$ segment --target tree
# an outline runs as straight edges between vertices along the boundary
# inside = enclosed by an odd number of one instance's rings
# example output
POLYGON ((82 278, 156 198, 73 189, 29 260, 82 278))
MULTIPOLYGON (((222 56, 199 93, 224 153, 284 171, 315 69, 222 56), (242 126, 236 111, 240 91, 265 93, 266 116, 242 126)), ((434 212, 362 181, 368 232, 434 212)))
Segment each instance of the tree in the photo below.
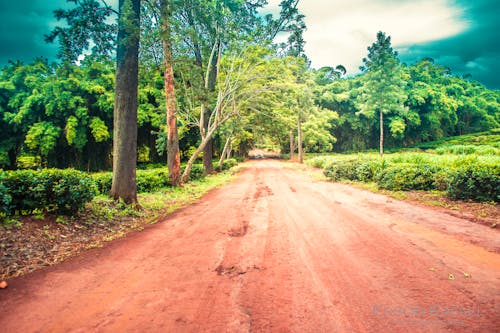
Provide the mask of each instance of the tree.
POLYGON ((108 17, 116 13, 105 1, 89 0, 67 0, 67 2, 72 2, 77 6, 70 9, 60 9, 53 11, 57 20, 66 20, 66 26, 58 26, 49 34, 45 36, 46 42, 52 43, 57 39, 60 45, 58 56, 65 61, 76 62, 83 53, 87 51, 97 55, 109 56, 115 48, 117 25, 108 23, 108 17))
MULTIPOLYGON (((381 157, 384 151, 384 114, 391 112, 399 114, 406 111, 404 103, 408 97, 404 89, 406 85, 406 75, 399 63, 397 56, 397 52, 392 49, 390 36, 386 36, 384 32, 378 32, 377 39, 368 49, 369 52, 368 57, 363 59, 364 64, 361 68, 366 74, 365 81, 361 98, 361 113, 371 118, 375 114, 379 113, 380 142, 379 140, 380 152, 381 157)), ((391 133, 397 135, 404 132, 404 122, 401 118, 397 118, 390 123, 391 133)))
POLYGON ((129 204, 137 203, 136 169, 137 151, 137 134, 138 82, 138 62, 140 31, 140 0, 119 0, 119 7, 120 14, 118 26, 117 59, 116 84, 115 93, 113 151, 113 174, 111 196, 115 199, 122 199, 129 204))
POLYGON ((172 5, 171 1, 161 0, 162 35, 164 66, 164 79, 166 100, 167 118, 167 162, 169 173, 169 177, 170 183, 174 186, 178 186, 180 182, 180 159, 179 142, 176 112, 176 101, 174 81, 172 44, 171 29, 172 5))

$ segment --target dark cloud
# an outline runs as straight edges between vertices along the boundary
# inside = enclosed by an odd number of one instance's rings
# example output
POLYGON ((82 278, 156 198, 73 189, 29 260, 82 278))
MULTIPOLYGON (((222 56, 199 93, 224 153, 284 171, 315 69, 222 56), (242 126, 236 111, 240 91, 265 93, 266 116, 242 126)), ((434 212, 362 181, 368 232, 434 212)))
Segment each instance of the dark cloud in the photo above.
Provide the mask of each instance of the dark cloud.
POLYGON ((56 22, 54 18, 53 11, 58 8, 63 8, 68 6, 65 0, 32 0, 27 3, 24 1, 0 0, 0 43, 1 47, 0 56, 0 65, 4 65, 10 60, 20 60, 24 62, 30 62, 36 57, 45 57, 54 60, 57 53, 57 45, 44 43, 44 35, 50 32, 56 22))
POLYGON ((496 0, 458 0, 454 3, 465 10, 463 19, 469 23, 468 29, 462 33, 446 39, 423 44, 408 46, 406 50, 401 52, 400 57, 404 62, 411 63, 426 57, 432 57, 436 63, 449 67, 455 74, 471 74, 473 79, 483 83, 491 88, 500 89, 500 79, 497 68, 500 57, 500 40, 499 36, 500 22, 500 2, 496 0))

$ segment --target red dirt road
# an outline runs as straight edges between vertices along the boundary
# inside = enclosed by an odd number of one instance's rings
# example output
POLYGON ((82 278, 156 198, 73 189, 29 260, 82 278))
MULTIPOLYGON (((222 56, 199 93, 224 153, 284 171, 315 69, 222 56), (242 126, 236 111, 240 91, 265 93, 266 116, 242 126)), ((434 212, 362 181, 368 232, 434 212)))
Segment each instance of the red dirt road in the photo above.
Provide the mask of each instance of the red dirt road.
POLYGON ((315 181, 305 173, 293 170, 284 163, 263 161, 250 164, 232 184, 212 192, 198 203, 141 232, 112 243, 104 249, 93 250, 62 264, 11 281, 8 288, 0 291, 0 331, 5 332, 368 332, 499 332, 500 256, 500 239, 498 231, 444 214, 343 185, 315 181))

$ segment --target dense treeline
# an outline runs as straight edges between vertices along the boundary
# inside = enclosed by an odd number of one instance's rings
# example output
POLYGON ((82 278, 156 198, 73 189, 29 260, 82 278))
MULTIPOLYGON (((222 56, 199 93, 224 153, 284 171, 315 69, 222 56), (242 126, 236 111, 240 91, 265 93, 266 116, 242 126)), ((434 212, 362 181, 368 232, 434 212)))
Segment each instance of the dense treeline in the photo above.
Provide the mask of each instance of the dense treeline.
MULTIPOLYGON (((297 11, 297 1, 285 0, 281 2, 281 12, 278 18, 260 15, 257 10, 264 5, 263 1, 227 1, 213 3, 181 1, 173 2, 170 8, 161 7, 162 1, 147 1, 142 8, 140 67, 139 72, 137 162, 162 163, 166 161, 167 139, 165 73, 164 52, 171 52, 175 87, 175 102, 181 157, 183 161, 204 157, 205 170, 211 171, 211 158, 245 154, 252 147, 259 146, 293 152, 301 147, 310 152, 346 151, 377 148, 384 133, 386 147, 404 147, 450 136, 477 132, 500 127, 500 93, 471 80, 453 75, 449 70, 427 59, 408 66, 400 63, 390 44, 390 39, 380 32, 370 49, 360 76, 346 78, 343 66, 310 69, 303 51, 303 16, 297 11), (271 42, 282 31, 292 32, 287 43, 276 45, 271 42), (168 44, 165 37, 165 14, 169 20, 168 44)), ((0 168, 13 169, 34 166, 65 168, 69 167, 93 171, 110 169, 112 164, 115 67, 113 56, 115 25, 105 23, 114 12, 108 8, 94 17, 93 34, 88 36, 74 26, 56 29, 47 39, 61 42, 61 62, 50 64, 42 58, 28 64, 12 62, 2 68, 0 75, 0 168), (101 41, 105 47, 94 46, 92 52, 80 61, 82 52, 89 47, 88 41, 101 41)), ((95 1, 88 0, 80 2, 80 11, 59 11, 56 15, 62 19, 91 16, 100 5, 95 1)))
MULTIPOLYGON (((404 93, 407 98, 404 104, 406 109, 402 112, 387 112, 384 128, 385 133, 389 134, 385 141, 387 147, 405 147, 450 136, 454 136, 483 131, 500 127, 500 92, 496 90, 490 90, 480 83, 452 75, 449 69, 434 63, 432 59, 425 59, 409 66, 401 65, 407 76, 404 93)), ((378 133, 379 129, 379 123, 376 116, 367 116, 362 111, 360 101, 366 82, 366 74, 352 78, 336 80, 320 87, 317 102, 323 107, 337 111, 339 115, 332 132, 338 140, 334 148, 336 152, 365 150, 377 148, 379 143, 378 133)))

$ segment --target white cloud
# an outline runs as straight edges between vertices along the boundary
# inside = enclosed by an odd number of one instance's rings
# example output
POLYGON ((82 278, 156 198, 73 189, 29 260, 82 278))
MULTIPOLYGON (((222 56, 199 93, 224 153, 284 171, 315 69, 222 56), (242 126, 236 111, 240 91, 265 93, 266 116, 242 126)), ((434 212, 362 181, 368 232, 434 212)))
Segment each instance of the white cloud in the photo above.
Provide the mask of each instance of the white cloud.
POLYGON ((465 30, 469 24, 463 18, 463 13, 460 8, 453 5, 450 0, 416 0, 412 1, 368 0, 336 0, 332 1, 320 0, 302 0, 299 5, 301 12, 305 14, 308 28, 304 36, 306 43, 306 52, 312 62, 313 67, 344 65, 350 74, 356 73, 362 62, 362 58, 367 55, 367 47, 374 42, 378 31, 383 31, 390 35, 393 47, 398 50, 404 52, 404 48, 410 45, 438 40, 455 35, 465 30))

